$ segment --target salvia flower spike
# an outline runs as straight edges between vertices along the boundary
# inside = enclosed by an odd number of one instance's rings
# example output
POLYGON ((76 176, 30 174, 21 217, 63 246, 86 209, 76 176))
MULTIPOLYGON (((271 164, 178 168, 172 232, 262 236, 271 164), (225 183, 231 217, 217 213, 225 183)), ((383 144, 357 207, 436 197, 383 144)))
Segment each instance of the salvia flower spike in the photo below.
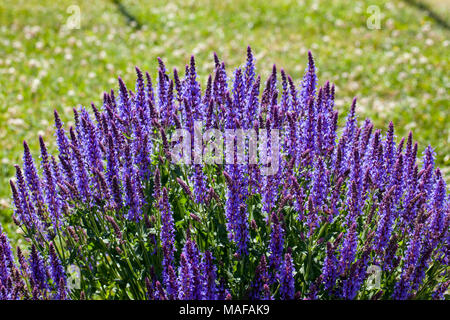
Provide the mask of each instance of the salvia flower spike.
POLYGON ((65 117, 54 110, 55 144, 39 136, 40 164, 27 143, 23 142, 23 165, 15 165, 15 178, 10 181, 14 220, 31 245, 25 250, 18 248, 16 260, 5 232, 0 227, 0 299, 206 299, 448 299, 450 201, 443 173, 436 165, 436 152, 430 145, 425 148, 422 159, 416 158, 420 147, 413 139, 413 134, 397 139, 393 121, 378 130, 369 119, 358 121, 357 98, 353 99, 342 130, 338 126, 338 112, 335 108, 335 85, 329 82, 320 83, 313 54, 309 51, 304 75, 299 84, 285 70, 273 65, 266 80, 258 74, 254 52, 248 47, 244 64, 231 72, 215 53, 211 75, 201 78, 197 61, 192 55, 182 72, 169 70, 159 57, 153 79, 150 73, 135 67, 137 79, 133 87, 119 77, 117 91, 105 91, 101 104, 74 108, 74 126, 67 128, 62 121, 65 117), (214 142, 232 145, 231 150, 216 147, 215 152, 223 152, 222 162, 212 164, 203 161, 209 146, 204 133, 215 131, 214 142), (84 280, 74 287, 72 280, 81 274, 84 280), (182 164, 176 162, 177 155, 188 161, 182 164), (383 283, 370 284, 375 277, 383 283), (238 138, 237 131, 245 134, 243 139, 238 138))

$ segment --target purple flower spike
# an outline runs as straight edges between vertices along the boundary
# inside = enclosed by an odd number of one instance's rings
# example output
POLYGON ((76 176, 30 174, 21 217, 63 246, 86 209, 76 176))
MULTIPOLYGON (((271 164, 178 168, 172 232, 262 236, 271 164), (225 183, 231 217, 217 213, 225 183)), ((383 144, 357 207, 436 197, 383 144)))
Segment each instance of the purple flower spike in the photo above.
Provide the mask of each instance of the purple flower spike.
POLYGON ((50 243, 49 248, 49 260, 50 258, 49 264, 50 266, 53 283, 54 286, 57 287, 58 296, 55 298, 59 299, 63 299, 67 294, 65 287, 66 285, 66 279, 64 271, 59 258, 58 257, 55 251, 55 247, 54 247, 53 243, 50 243), (63 286, 61 288, 60 284, 60 280, 61 281, 63 282, 63 286))
POLYGON ((339 274, 338 271, 338 261, 335 255, 335 249, 329 241, 327 244, 327 249, 322 271, 322 278, 324 282, 325 290, 331 295, 335 285, 337 279, 339 274))
POLYGON ((280 295, 283 300, 290 300, 294 299, 295 290, 294 281, 294 268, 292 258, 290 253, 286 253, 281 267, 279 272, 280 290, 280 295))
POLYGON ((91 197, 91 193, 89 185, 88 176, 83 158, 79 148, 79 143, 74 131, 72 127, 70 128, 71 142, 72 154, 73 154, 75 170, 75 177, 78 191, 81 196, 82 202, 88 203, 91 197))
POLYGON ((213 257, 211 252, 207 250, 203 256, 202 269, 204 273, 203 296, 204 300, 217 300, 216 273, 216 267, 213 262, 213 257))
POLYGON ((313 201, 316 208, 322 208, 327 197, 328 184, 326 171, 325 170, 325 166, 323 158, 319 156, 316 160, 314 164, 313 180, 312 185, 312 191, 313 201))
POLYGON ((50 213, 54 228, 59 229, 60 222, 61 216, 61 204, 60 199, 57 193, 56 187, 55 178, 51 169, 51 166, 49 162, 47 150, 44 141, 41 135, 39 138, 40 143, 42 163, 44 179, 43 187, 45 191, 45 198, 49 213, 50 213))
POLYGON ((395 143, 394 139, 395 139, 393 122, 392 121, 389 123, 389 127, 384 146, 385 171, 387 176, 390 177, 392 174, 394 168, 395 160, 395 143))
POLYGON ((393 222, 394 218, 392 206, 393 197, 395 192, 396 186, 393 186, 385 195, 381 204, 381 214, 376 233, 376 248, 377 252, 382 252, 386 247, 390 238, 392 232, 393 226, 393 222))
POLYGON ((124 178, 125 190, 125 203, 128 208, 128 212, 127 219, 130 220, 137 222, 141 220, 142 219, 142 215, 141 208, 139 203, 139 199, 135 196, 138 194, 138 190, 134 187, 134 184, 131 179, 130 175, 126 174, 124 178))
POLYGON ((167 189, 163 188, 162 192, 162 196, 159 201, 160 212, 161 214, 161 228, 160 235, 163 254, 163 275, 164 283, 166 287, 170 280, 169 276, 168 267, 173 265, 174 259, 175 243, 173 214, 171 208, 168 197, 167 189))
POLYGON ((184 253, 182 253, 180 257, 180 266, 178 270, 179 276, 178 280, 179 294, 178 298, 181 300, 191 300, 192 298, 192 276, 190 271, 188 262, 184 253))
POLYGON ((42 258, 34 245, 32 245, 29 263, 34 286, 38 291, 45 292, 49 288, 47 282, 47 269, 42 258))
POLYGON ((306 108, 308 103, 311 97, 315 96, 316 88, 318 80, 316 74, 315 65, 313 57, 311 51, 308 51, 308 65, 306 68, 305 74, 302 81, 301 86, 300 97, 303 108, 306 108))
POLYGON ((253 87, 253 84, 255 80, 255 59, 254 57, 250 46, 248 46, 247 49, 247 61, 245 67, 244 77, 245 89, 246 94, 248 94, 253 87))
POLYGON ((33 158, 32 157, 28 145, 25 141, 23 142, 24 148, 24 152, 23 163, 24 173, 28 187, 30 191, 32 200, 39 216, 42 219, 44 216, 44 200, 43 193, 41 187, 41 182, 36 169, 33 158))
POLYGON ((357 223, 353 222, 350 227, 345 236, 340 255, 339 268, 339 272, 341 275, 345 274, 350 271, 350 268, 353 263, 355 259, 357 246, 358 237, 357 230, 357 223))
POLYGON ((168 300, 176 300, 178 297, 178 284, 176 275, 172 265, 168 265, 168 278, 169 280, 167 284, 167 296, 168 300))
POLYGON ((284 241, 284 232, 283 228, 280 223, 278 216, 274 212, 271 219, 272 227, 270 243, 269 248, 270 246, 270 253, 269 262, 271 267, 275 270, 279 270, 282 262, 283 257, 284 241))
POLYGON ((56 131, 56 139, 59 152, 59 158, 61 159, 62 167, 64 171, 64 174, 69 184, 75 185, 74 172, 71 163, 71 159, 70 144, 64 130, 62 122, 57 111, 54 110, 55 123, 56 131))
MULTIPOLYGON (((122 120, 126 121, 126 123, 131 123, 132 109, 132 103, 131 103, 127 87, 126 86, 121 77, 118 78, 119 86, 119 103, 118 107, 119 115, 120 116, 122 120)), ((125 126, 123 131, 128 131, 125 126)))

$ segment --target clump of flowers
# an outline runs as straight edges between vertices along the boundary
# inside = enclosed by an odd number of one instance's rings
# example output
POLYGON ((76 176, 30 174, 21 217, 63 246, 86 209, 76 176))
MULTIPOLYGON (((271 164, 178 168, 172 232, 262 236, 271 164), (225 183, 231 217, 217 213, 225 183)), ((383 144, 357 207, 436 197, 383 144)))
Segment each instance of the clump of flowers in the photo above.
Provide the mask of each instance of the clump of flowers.
POLYGON ((203 90, 197 76, 195 60, 192 56, 182 77, 176 68, 170 73, 160 58, 155 86, 150 75, 136 68, 137 82, 133 93, 119 77, 119 91, 104 92, 103 105, 74 109, 74 127, 64 127, 58 112, 54 111, 57 153, 52 156, 40 136, 40 162, 34 159, 25 141, 22 167, 16 165, 16 179, 11 182, 15 221, 29 245, 24 255, 19 247, 15 256, 6 236, 0 229, 0 299, 395 299, 444 299, 449 294, 450 202, 444 178, 434 163, 435 154, 431 146, 426 148, 421 162, 417 159, 418 146, 411 133, 398 142, 392 121, 385 132, 375 129, 370 119, 359 123, 356 112, 357 100, 353 101, 343 129, 339 135, 334 86, 328 82, 319 87, 314 61, 310 52, 304 77, 298 86, 285 71, 274 67, 265 84, 256 73, 254 56, 248 47, 247 62, 230 76, 224 63, 214 54, 215 69, 203 90), (225 141, 237 149, 243 147, 245 162, 235 156, 225 163, 206 164, 196 160, 206 152, 205 142, 194 142, 198 123, 206 130, 266 130, 269 150, 250 162, 251 139, 225 141), (174 151, 174 145, 188 143, 190 152, 182 154, 188 165, 172 161, 181 154, 174 151), (274 174, 263 174, 274 163, 280 164, 274 174), (269 147, 276 145, 274 132, 280 137, 279 152, 269 147), (180 138, 174 133, 180 129, 190 134, 180 138))

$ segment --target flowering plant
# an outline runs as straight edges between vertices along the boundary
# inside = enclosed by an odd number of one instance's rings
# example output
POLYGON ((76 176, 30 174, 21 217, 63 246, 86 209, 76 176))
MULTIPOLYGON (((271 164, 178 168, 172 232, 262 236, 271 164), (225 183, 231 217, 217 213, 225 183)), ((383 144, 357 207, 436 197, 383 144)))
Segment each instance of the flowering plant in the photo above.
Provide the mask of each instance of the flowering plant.
POLYGON ((392 121, 384 135, 368 120, 358 124, 354 99, 342 132, 338 135, 338 112, 334 109, 335 89, 328 81, 320 88, 311 52, 303 80, 297 87, 291 77, 274 67, 260 95, 261 77, 256 75, 254 56, 248 47, 246 63, 228 78, 224 62, 214 55, 215 69, 203 91, 198 80, 193 56, 182 79, 174 68, 172 78, 160 58, 156 87, 148 73, 144 74, 137 68, 136 90, 132 92, 119 77, 118 98, 113 90, 104 94, 102 107, 91 106, 93 116, 83 107, 74 110, 75 125, 67 130, 54 111, 58 155, 50 155, 40 136, 40 163, 39 170, 25 141, 23 167, 16 166, 16 180, 11 182, 15 221, 29 244, 25 255, 19 247, 15 256, 5 234, 0 229, 0 299, 371 299, 444 299, 449 285, 449 223, 450 201, 441 172, 434 164, 435 153, 431 147, 426 147, 421 164, 417 160, 418 147, 411 134, 397 142, 392 121), (209 153, 216 161, 205 163, 209 153))

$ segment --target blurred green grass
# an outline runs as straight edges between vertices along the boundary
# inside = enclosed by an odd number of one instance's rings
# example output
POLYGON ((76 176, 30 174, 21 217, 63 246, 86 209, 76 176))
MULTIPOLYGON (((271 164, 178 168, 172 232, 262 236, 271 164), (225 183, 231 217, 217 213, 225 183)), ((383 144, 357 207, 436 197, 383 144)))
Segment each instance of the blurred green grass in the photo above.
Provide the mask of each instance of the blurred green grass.
MULTIPOLYGON (((48 142, 53 138, 53 123, 52 110, 57 109, 69 126, 72 115, 71 109, 79 104, 88 105, 91 101, 100 106, 103 91, 116 87, 117 76, 122 76, 130 88, 134 88, 134 65, 138 66, 155 76, 157 68, 156 57, 162 57, 169 69, 176 67, 182 71, 191 54, 195 54, 202 84, 213 67, 212 52, 216 51, 227 63, 229 70, 244 63, 246 46, 251 45, 256 55, 258 71, 266 78, 273 63, 287 71, 299 83, 305 67, 307 49, 312 50, 317 63, 320 83, 329 80, 337 85, 337 105, 343 119, 353 96, 359 96, 358 114, 361 120, 369 116, 379 128, 386 129, 389 119, 395 121, 397 137, 405 136, 411 129, 419 143, 420 153, 428 143, 434 146, 438 155, 437 161, 448 180, 450 165, 449 86, 449 30, 437 23, 424 12, 401 1, 334 1, 316 0, 294 1, 282 0, 256 1, 232 0, 122 1, 123 7, 140 22, 141 28, 134 28, 112 1, 34 0, 5 1, 0 2, 0 222, 10 223, 10 194, 8 180, 14 175, 12 164, 21 163, 22 141, 26 138, 38 160, 38 134, 43 134, 48 142), (368 12, 368 5, 378 6, 381 16, 381 29, 369 29, 366 24, 373 12, 368 12), (74 12, 68 12, 68 7, 78 5, 81 14, 80 29, 66 29, 67 21, 74 12)), ((427 1, 447 19, 449 6, 436 1, 427 1)))

